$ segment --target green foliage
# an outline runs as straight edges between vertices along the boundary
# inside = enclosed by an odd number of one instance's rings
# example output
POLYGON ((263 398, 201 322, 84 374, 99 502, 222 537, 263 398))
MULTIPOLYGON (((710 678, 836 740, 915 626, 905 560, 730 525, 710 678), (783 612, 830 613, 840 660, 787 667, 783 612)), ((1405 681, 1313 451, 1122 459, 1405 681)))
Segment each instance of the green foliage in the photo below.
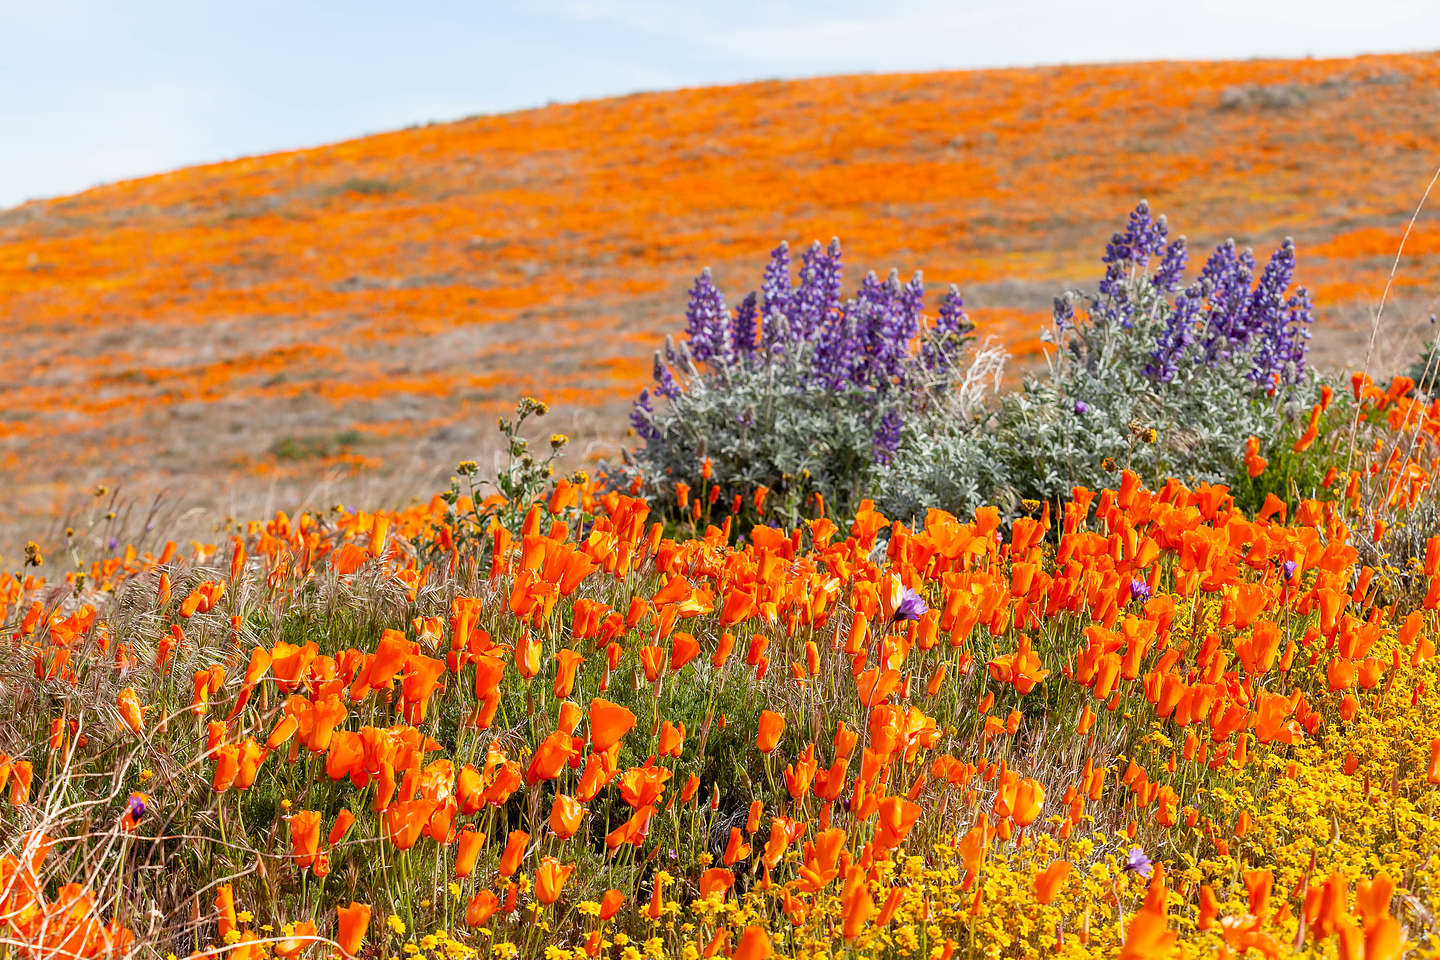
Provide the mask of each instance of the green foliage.
MULTIPOLYGON (((526 396, 517 403, 514 418, 500 417, 496 426, 504 439, 504 458, 492 476, 483 477, 477 461, 464 461, 458 464, 449 488, 439 495, 450 506, 444 517, 460 555, 478 564, 480 557, 488 557, 488 540, 493 521, 513 533, 519 531, 530 506, 541 499, 555 472, 554 465, 570 438, 552 433, 540 455, 532 451, 530 441, 522 435, 522 428, 531 417, 543 417, 550 410, 545 402, 526 396)), ((436 561, 447 552, 438 538, 427 545, 426 560, 436 561)), ((582 483, 585 475, 577 473, 571 480, 582 483)))
POLYGON ((279 438, 271 444, 268 452, 281 461, 300 461, 325 458, 345 453, 366 442, 366 436, 356 429, 348 429, 335 434, 307 435, 292 435, 279 438))
POLYGON ((1318 438, 1308 449, 1296 452, 1295 445, 1302 435, 1307 421, 1302 418, 1288 418, 1270 433, 1270 446, 1261 445, 1260 454, 1267 462, 1264 470, 1253 479, 1242 465, 1226 481, 1238 507, 1252 515, 1258 513, 1271 495, 1292 506, 1304 498, 1325 499, 1336 495, 1335 485, 1343 488, 1349 435, 1354 409, 1348 394, 1337 394, 1329 409, 1322 414, 1318 422, 1318 438), (1324 482, 1332 469, 1342 478, 1327 489, 1324 482))

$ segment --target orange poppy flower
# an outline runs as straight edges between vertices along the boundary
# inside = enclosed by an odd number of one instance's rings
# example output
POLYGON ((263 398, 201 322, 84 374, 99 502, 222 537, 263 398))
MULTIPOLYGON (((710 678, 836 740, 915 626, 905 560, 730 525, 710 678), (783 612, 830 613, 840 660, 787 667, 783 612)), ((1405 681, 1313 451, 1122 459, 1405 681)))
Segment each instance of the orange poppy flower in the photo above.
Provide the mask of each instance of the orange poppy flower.
POLYGON ((340 949, 346 956, 353 957, 358 954, 362 946, 369 927, 372 912, 370 906, 352 901, 348 907, 337 907, 338 927, 336 941, 340 949))
POLYGON ((556 901, 569 877, 575 869, 574 865, 563 865, 555 858, 547 856, 543 859, 536 873, 535 884, 536 899, 542 904, 548 906, 556 901))
POLYGON ((676 726, 667 720, 663 721, 659 737, 658 755, 662 757, 679 757, 683 749, 686 735, 685 727, 683 723, 676 726))
POLYGON ((556 794, 548 822, 552 831, 562 839, 569 839, 577 832, 588 809, 573 798, 562 794, 556 794))
POLYGON ((239 772, 239 763, 240 751, 237 745, 224 744, 214 747, 210 752, 216 760, 216 767, 212 783, 212 790, 217 793, 224 793, 233 785, 239 772))
POLYGON ((221 885, 217 890, 215 905, 218 913, 218 930, 222 939, 227 937, 237 928, 237 918, 234 903, 232 884, 227 883, 221 885))
POLYGON ((293 960, 318 942, 316 925, 309 921, 302 921, 295 924, 292 933, 286 938, 275 944, 273 948, 275 955, 283 960, 293 960))
POLYGON ((546 737, 537 748, 526 773, 526 783, 533 786, 535 783, 553 779, 562 772, 575 751, 571 734, 562 730, 557 730, 546 737))
POLYGON ((1023 778, 1016 783, 1014 802, 1011 815, 1018 826, 1027 826, 1037 819, 1042 809, 1045 795, 1043 787, 1039 782, 1029 778, 1023 778))
POLYGON ((498 908, 500 904, 497 896, 489 890, 480 890, 469 900, 464 918, 467 926, 474 928, 483 926, 498 908))
POLYGON ((128 687, 121 690, 117 698, 117 707, 125 727, 133 733, 141 733, 144 728, 144 718, 150 707, 140 706, 136 692, 133 688, 128 687))
POLYGON ((238 768, 234 782, 235 787, 242 790, 251 788, 257 776, 259 768, 268 755, 263 745, 248 737, 239 745, 238 768))
POLYGON ((335 821, 331 828, 327 837, 328 843, 332 846, 342 841, 355 821, 353 814, 347 808, 343 808, 337 813, 335 821))
POLYGON ((438 805, 433 799, 418 797, 413 799, 396 802, 385 809, 383 816, 383 822, 387 837, 398 850, 403 851, 411 849, 426 829, 438 805))
POLYGON ((726 867, 732 866, 738 862, 749 858, 752 848, 749 843, 745 842, 740 828, 732 826, 722 861, 726 867))
POLYGON ((520 830, 514 830, 509 833, 506 847, 499 860, 498 871, 501 877, 510 877, 516 873, 525 854, 525 848, 530 838, 527 832, 520 830))
POLYGON ((1041 904, 1046 905, 1050 904, 1067 879, 1071 869, 1071 864, 1065 860, 1055 860, 1044 870, 1038 873, 1035 878, 1034 887, 1036 898, 1041 904))
POLYGON ((719 867, 706 870, 699 880, 699 891, 701 899, 705 899, 715 893, 719 893, 722 899, 735 884, 735 877, 731 870, 719 867))
POLYGON ((743 931, 731 960, 769 960, 773 953, 773 949, 769 938, 764 928, 758 925, 749 925, 743 931))
POLYGON ((319 811, 303 810, 290 815, 288 823, 292 850, 292 857, 300 868, 305 869, 311 867, 315 862, 319 852, 321 817, 319 811))
POLYGON ((764 709, 759 716, 757 739, 757 748, 763 753, 769 753, 775 749, 785 728, 786 721, 784 716, 764 709))
POLYGON ((618 742, 635 726, 636 717, 629 709, 617 704, 598 698, 592 700, 590 711, 591 739, 593 750, 602 753, 618 742))
POLYGON ((459 834, 456 857, 455 875, 462 879, 472 874, 478 856, 485 844, 486 838, 485 834, 471 829, 466 829, 459 834))
POLYGON ((601 897, 599 918, 603 921, 607 921, 615 916, 625 901, 625 894, 619 890, 611 888, 601 897))
POLYGON ((574 649, 563 649, 556 654, 555 658, 557 665, 556 676, 553 688, 556 697, 561 699, 569 697, 573 689, 578 668, 584 661, 584 655, 574 649))
POLYGON ((292 715, 284 715, 276 724, 268 737, 265 745, 267 750, 274 750, 288 742, 298 729, 299 725, 298 719, 292 715))

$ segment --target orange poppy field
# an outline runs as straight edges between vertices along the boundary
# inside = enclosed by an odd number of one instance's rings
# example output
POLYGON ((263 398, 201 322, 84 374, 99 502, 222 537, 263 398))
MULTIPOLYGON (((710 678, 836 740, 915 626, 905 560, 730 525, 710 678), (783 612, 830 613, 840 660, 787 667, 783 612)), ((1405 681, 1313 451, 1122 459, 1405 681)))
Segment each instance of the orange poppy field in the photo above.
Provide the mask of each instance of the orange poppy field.
MULTIPOLYGON (((638 95, 423 126, 328 146, 180 170, 0 212, 0 311, 7 335, 0 371, 7 398, 0 411, 0 523, 57 540, 62 521, 98 483, 118 489, 142 518, 153 494, 235 517, 360 494, 402 500, 441 482, 450 463, 486 452, 490 424, 523 391, 556 402, 579 457, 613 453, 623 437, 625 406, 647 379, 652 352, 683 313, 685 287, 707 263, 722 283, 755 273, 774 244, 841 237, 851 263, 924 271, 930 284, 960 283, 977 326, 1033 362, 1053 295, 1087 278, 1116 214, 1146 196, 1206 247, 1231 234, 1260 251, 1293 234, 1318 310, 1316 356, 1322 364, 1361 354, 1402 233, 1431 173, 1440 139, 1440 54, 1333 60, 1161 63, 814 79, 638 95)), ((1440 232, 1422 216, 1394 282, 1373 372, 1392 373, 1418 348, 1440 279, 1440 232)), ((23 536, 6 536, 0 557, 16 558, 23 536)), ((180 516, 189 533, 211 529, 193 516, 180 516)))
POLYGON ((651 94, 460 121, 155 176, 0 213, 0 290, 10 337, 0 424, 0 705, 0 960, 668 960, 1285 957, 1399 960, 1440 955, 1440 350, 1416 367, 1440 275, 1440 231, 1415 212, 1440 154, 1440 54, 1332 60, 1176 63, 834 78, 651 94), (808 242, 834 234, 849 264, 894 264, 965 291, 925 313, 926 282, 867 278, 842 305, 838 255, 808 242), (1214 255, 1185 288, 1182 251, 1141 195, 1214 255), (1003 392, 987 339, 1009 347, 1026 389, 1003 392), (786 459, 788 447, 831 428, 828 462, 786 459), (730 309, 715 286, 760 274, 763 292, 730 309), (891 509, 903 479, 934 502, 891 509), (1093 279, 1102 253, 1105 273, 1094 296, 1051 299, 1093 279), (1223 239, 1272 255, 1262 269, 1223 239))
MULTIPOLYGON (((965 519, 934 509, 912 530, 868 505, 836 523, 821 508, 792 531, 758 524, 738 543, 736 517, 767 512, 763 488, 727 511, 702 481, 692 524, 601 484, 557 480, 535 501, 489 499, 487 527, 453 519, 481 506, 454 492, 402 511, 281 514, 243 526, 224 543, 123 552, 47 582, 42 558, 0 583, 1 683, 25 723, 3 725, 4 852, 0 857, 0 934, 10 955, 27 958, 188 957, 644 958, 1333 956, 1393 960, 1437 949, 1440 758, 1435 631, 1440 598, 1440 534, 1407 561, 1366 562, 1381 531, 1357 529, 1378 507, 1398 525, 1426 495, 1440 431, 1440 402, 1407 401, 1405 380, 1379 387, 1357 374, 1353 399, 1402 453, 1292 506, 1273 496, 1250 518, 1223 486, 1169 482, 1152 491, 1126 470, 1113 490, 1076 489, 1057 511, 1007 521, 991 506, 965 519)), ((1251 475, 1270 468, 1251 451, 1251 475)))

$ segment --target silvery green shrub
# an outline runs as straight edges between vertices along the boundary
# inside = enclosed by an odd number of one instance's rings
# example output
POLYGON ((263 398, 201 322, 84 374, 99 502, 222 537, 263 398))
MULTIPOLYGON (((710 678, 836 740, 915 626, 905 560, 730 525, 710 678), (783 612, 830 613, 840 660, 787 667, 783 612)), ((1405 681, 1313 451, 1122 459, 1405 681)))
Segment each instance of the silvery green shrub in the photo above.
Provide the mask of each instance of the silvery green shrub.
POLYGON ((699 492, 701 464, 708 458, 726 499, 767 487, 772 511, 793 520, 818 493, 833 513, 851 513, 863 498, 883 496, 886 477, 908 435, 940 429, 936 421, 960 418, 973 425, 970 409, 984 392, 983 379, 995 360, 994 351, 978 351, 957 288, 944 295, 933 323, 924 316, 926 293, 920 273, 904 284, 893 271, 885 281, 868 273, 852 297, 842 299, 842 252, 837 240, 826 247, 816 243, 803 256, 796 282, 785 243, 773 252, 761 286, 732 311, 706 269, 691 288, 685 340, 676 347, 670 340, 654 360, 654 384, 635 403, 630 422, 641 443, 628 457, 630 471, 641 476, 645 491, 667 505, 680 482, 699 492))
POLYGON ((1152 485, 1171 475, 1190 482, 1230 482, 1242 474, 1246 438, 1256 435, 1263 450, 1273 450, 1315 398, 1319 383, 1305 365, 1312 311, 1305 288, 1293 287, 1294 245, 1286 239, 1258 275, 1253 254, 1228 241, 1218 246, 1196 278, 1186 286, 1187 246, 1142 202, 1106 246, 1104 276, 1093 293, 1071 291, 1057 298, 1046 369, 1027 377, 1020 388, 986 405, 1004 358, 976 346, 955 287, 943 298, 933 324, 923 318, 925 292, 918 273, 909 285, 868 275, 853 298, 841 302, 840 245, 812 246, 793 286, 787 247, 775 250, 761 288, 731 312, 706 271, 692 288, 685 341, 656 355, 655 386, 637 400, 631 423, 643 442, 629 461, 652 495, 667 496, 678 481, 698 490, 700 464, 709 456, 725 494, 764 485, 792 518, 815 491, 842 515, 868 496, 893 517, 917 519, 933 506, 962 515, 985 503, 1016 510, 1024 501, 1063 500, 1075 486, 1113 485, 1120 469, 1133 469, 1152 485))

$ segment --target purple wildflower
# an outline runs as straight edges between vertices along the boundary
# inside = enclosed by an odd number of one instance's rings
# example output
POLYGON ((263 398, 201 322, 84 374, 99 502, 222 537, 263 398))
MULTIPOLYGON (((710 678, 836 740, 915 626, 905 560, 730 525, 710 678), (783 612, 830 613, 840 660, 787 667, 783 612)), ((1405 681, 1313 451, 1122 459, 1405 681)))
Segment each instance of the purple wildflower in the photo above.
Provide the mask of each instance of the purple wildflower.
POLYGON ((112 551, 117 549, 119 545, 118 539, 112 537, 108 539, 107 544, 108 549, 112 551))
POLYGON ((133 820, 139 820, 145 813, 147 808, 144 800, 139 794, 132 794, 128 801, 128 812, 133 820))
POLYGON ((1067 328, 1074 325, 1074 308, 1073 304, 1068 296, 1055 297, 1053 303, 1054 322, 1057 330, 1062 331, 1067 328))
POLYGON ((1089 413, 1091 409, 1090 405, 1082 400, 1076 399, 1073 405, 1074 413, 1078 415, 1084 415, 1089 413))
POLYGON ((688 339, 691 351, 696 361, 721 366, 728 365, 733 358, 730 320, 723 296, 712 280, 710 269, 706 266, 690 291, 690 299, 686 314, 688 339))
POLYGON ((1178 296, 1161 332, 1157 337, 1157 345, 1145 369, 1147 375, 1162 383, 1169 383, 1179 371, 1181 359, 1187 355, 1193 342, 1202 299, 1197 285, 1178 296))
POLYGON ((802 267, 800 273, 800 286, 791 293, 785 313, 789 321, 791 337, 796 340, 814 340, 838 308, 843 276, 842 253, 838 239, 833 239, 828 247, 823 249, 817 240, 802 257, 802 267))
POLYGON ((1134 306, 1128 283, 1134 271, 1144 269, 1152 258, 1164 251, 1168 230, 1164 217, 1157 219, 1151 217, 1147 201, 1142 199, 1131 214, 1125 232, 1113 234, 1102 261, 1107 265, 1106 273, 1098 288, 1103 301, 1097 305, 1098 312, 1107 321, 1129 327, 1133 321, 1134 306))
POLYGON ((782 241, 772 253, 770 261, 765 269, 761 289, 761 305, 766 315, 786 312, 792 292, 790 269, 791 263, 788 242, 782 241))
POLYGON ((1124 870, 1128 872, 1134 872, 1147 879, 1151 877, 1153 871, 1152 861, 1139 846, 1131 848, 1127 856, 1124 870))
POLYGON ((1294 577, 1298 567, 1297 562, 1292 560, 1286 560, 1282 566, 1284 580, 1288 582, 1294 577))
POLYGON ((660 434, 653 422, 653 410, 648 389, 642 391, 632 406, 632 410, 630 414, 630 422, 637 436, 648 442, 659 439, 660 434))
POLYGON ((963 301, 958 286, 952 284, 941 301, 937 318, 932 331, 932 336, 922 347, 921 359, 926 369, 935 372, 943 372, 952 367, 959 349, 968 339, 974 328, 963 309, 963 301))
POLYGON ((1233 239, 1228 239, 1217 247, 1202 270, 1199 283, 1206 305, 1204 313, 1206 334, 1203 355, 1205 363, 1229 356, 1235 348, 1248 343, 1250 332, 1246 319, 1246 309, 1250 299, 1250 286, 1254 270, 1254 258, 1250 251, 1237 252, 1233 239))
POLYGON ((734 351, 739 357, 748 357, 753 354, 756 346, 758 310, 756 293, 752 291, 742 301, 737 309, 732 328, 731 338, 734 351))
POLYGON ((921 594, 906 586, 902 591, 901 599, 895 610, 893 618, 894 622, 918 620, 930 609, 921 594))
POLYGON ((1131 599, 1148 599, 1151 595, 1152 591, 1147 582, 1139 579, 1132 579, 1130 586, 1131 599))
POLYGON ((1171 242, 1166 248, 1160 264, 1150 282, 1155 289, 1164 293, 1173 293, 1178 289, 1188 261, 1188 252, 1186 246, 1186 239, 1182 236, 1171 242))
POLYGON ((663 361, 659 350, 655 353, 652 375, 656 383, 656 393, 660 396, 670 399, 676 399, 682 391, 669 368, 668 364, 663 361))
POLYGON ((1268 263, 1248 305, 1247 325, 1253 336, 1259 337, 1259 345, 1249 377, 1254 382, 1268 385, 1279 382, 1296 383, 1303 369, 1309 331, 1306 327, 1312 320, 1308 293, 1302 286, 1289 298, 1284 297, 1293 277, 1295 258, 1293 239, 1287 238, 1268 263))
POLYGON ((886 465, 892 461, 900 441, 902 421, 898 410, 891 409, 881 419, 872 443, 873 456, 876 463, 886 465))

